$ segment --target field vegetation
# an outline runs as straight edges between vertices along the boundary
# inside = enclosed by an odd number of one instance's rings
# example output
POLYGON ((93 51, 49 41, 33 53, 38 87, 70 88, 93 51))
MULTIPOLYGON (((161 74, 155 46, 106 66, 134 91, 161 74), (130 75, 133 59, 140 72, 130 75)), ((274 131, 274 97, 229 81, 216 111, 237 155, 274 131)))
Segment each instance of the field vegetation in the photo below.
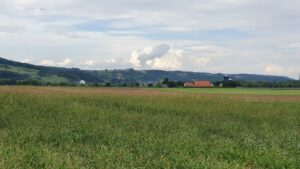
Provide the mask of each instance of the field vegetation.
POLYGON ((300 96, 276 96, 268 97, 261 95, 216 95, 160 91, 156 89, 101 88, 23 87, 11 87, 1 86, 0 94, 0 168, 104 168, 208 168, 215 169, 228 168, 232 169, 237 168, 247 169, 254 168, 299 168, 300 144, 299 140, 300 126, 300 96))
POLYGON ((294 89, 286 88, 288 89, 283 89, 261 88, 161 88, 157 90, 168 92, 178 92, 189 93, 208 94, 232 94, 237 95, 235 94, 244 95, 269 95, 276 96, 280 95, 291 96, 300 96, 300 89, 294 89))

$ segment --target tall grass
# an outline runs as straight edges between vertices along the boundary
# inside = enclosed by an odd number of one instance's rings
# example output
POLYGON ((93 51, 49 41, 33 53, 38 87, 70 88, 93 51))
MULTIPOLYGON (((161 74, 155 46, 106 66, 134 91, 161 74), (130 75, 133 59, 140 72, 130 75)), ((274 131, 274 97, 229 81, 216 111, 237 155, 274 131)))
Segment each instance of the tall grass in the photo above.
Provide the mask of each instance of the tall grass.
POLYGON ((224 96, 214 96, 214 97, 184 94, 162 95, 142 95, 120 94, 116 88, 115 94, 84 95, 79 93, 73 94, 50 94, 46 95, 36 94, 0 93, 0 168, 142 168, 277 168, 299 168, 300 144, 299 140, 300 124, 300 102, 268 101, 245 101, 224 96))
POLYGON ((280 96, 300 96, 300 89, 293 89, 285 88, 287 89, 273 88, 275 89, 267 88, 158 88, 157 90, 168 92, 178 92, 193 93, 212 94, 236 94, 257 95, 261 95, 280 96))

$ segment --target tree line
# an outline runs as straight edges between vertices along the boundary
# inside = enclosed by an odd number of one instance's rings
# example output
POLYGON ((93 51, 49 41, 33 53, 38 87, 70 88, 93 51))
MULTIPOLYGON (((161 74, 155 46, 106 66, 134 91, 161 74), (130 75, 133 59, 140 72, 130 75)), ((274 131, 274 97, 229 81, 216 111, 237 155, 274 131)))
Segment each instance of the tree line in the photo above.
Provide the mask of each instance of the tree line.
MULTIPOLYGON (((212 82, 213 86, 213 87, 228 88, 234 88, 238 87, 249 88, 300 88, 300 81, 292 80, 291 81, 275 82, 251 81, 245 81, 231 80, 227 81, 221 80, 220 81, 216 81, 212 82)), ((165 78, 162 82, 162 86, 165 87, 173 88, 174 87, 184 87, 184 82, 180 81, 174 81, 170 80, 167 78, 165 78)))
MULTIPOLYGON (((289 81, 277 82, 264 82, 260 81, 256 82, 252 81, 245 81, 232 80, 228 81, 216 81, 212 82, 213 86, 217 88, 217 87, 222 88, 234 88, 238 87, 249 88, 300 88, 300 81, 293 80, 289 81)), ((100 83, 90 83, 86 85, 86 86, 105 87, 113 87, 111 86, 120 87, 158 87, 179 88, 184 87, 184 82, 182 81, 177 81, 171 80, 168 78, 164 78, 163 80, 156 82, 147 83, 141 82, 128 82, 114 83, 110 82, 100 83)), ((24 80, 22 81, 14 79, 9 79, 11 80, 0 80, 0 85, 22 85, 45 86, 84 86, 78 83, 74 82, 63 82, 55 83, 45 82, 37 80, 24 80)))

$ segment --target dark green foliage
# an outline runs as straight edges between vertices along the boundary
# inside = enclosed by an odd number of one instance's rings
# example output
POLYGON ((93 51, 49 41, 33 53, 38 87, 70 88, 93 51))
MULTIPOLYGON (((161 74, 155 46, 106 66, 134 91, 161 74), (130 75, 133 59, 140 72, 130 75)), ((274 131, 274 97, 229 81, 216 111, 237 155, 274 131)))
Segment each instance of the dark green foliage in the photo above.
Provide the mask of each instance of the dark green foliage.
POLYGON ((13 80, 23 80, 29 77, 26 75, 24 75, 13 72, 3 70, 1 71, 0 72, 0 79, 13 80))
POLYGON ((236 81, 233 80, 225 82, 223 81, 219 81, 213 82, 214 86, 220 86, 221 83, 223 87, 228 88, 242 87, 247 88, 300 88, 300 81, 293 80, 293 81, 274 82, 264 82, 260 81, 256 82, 246 81, 236 81))
POLYGON ((17 85, 17 81, 15 80, 0 80, 0 85, 17 85))
POLYGON ((171 88, 175 88, 176 86, 176 82, 171 80, 168 79, 170 78, 164 78, 164 80, 162 82, 163 85, 167 85, 167 87, 171 88))
POLYGON ((146 86, 149 87, 151 87, 149 88, 154 87, 153 83, 150 83, 146 86))
POLYGON ((183 87, 184 86, 184 82, 182 81, 177 81, 176 83, 176 87, 183 87))
POLYGON ((237 86, 241 87, 245 87, 252 88, 250 87, 265 88, 300 88, 300 81, 292 81, 276 82, 264 82, 260 81, 256 82, 242 81, 236 81, 237 85, 237 86))
POLYGON ((50 85, 46 83, 43 83, 43 82, 36 80, 34 80, 30 79, 32 80, 19 81, 18 80, 17 85, 32 85, 37 86, 46 85, 50 85))
POLYGON ((174 81, 169 81, 168 86, 169 88, 173 88, 177 87, 176 84, 176 82, 174 81))
MULTIPOLYGON (((165 85, 170 88, 181 87, 185 86, 184 85, 184 82, 180 81, 177 81, 169 80, 169 78, 164 78, 164 80, 162 82, 163 85, 165 85)), ((157 87, 161 87, 163 86, 159 86, 157 87)))
POLYGON ((110 87, 111 85, 111 83, 107 82, 106 84, 105 82, 105 87, 110 87))
POLYGON ((135 84, 134 82, 134 87, 139 87, 140 85, 140 83, 136 82, 135 84))
POLYGON ((169 83, 169 78, 164 78, 164 81, 163 79, 162 84, 168 85, 169 83))

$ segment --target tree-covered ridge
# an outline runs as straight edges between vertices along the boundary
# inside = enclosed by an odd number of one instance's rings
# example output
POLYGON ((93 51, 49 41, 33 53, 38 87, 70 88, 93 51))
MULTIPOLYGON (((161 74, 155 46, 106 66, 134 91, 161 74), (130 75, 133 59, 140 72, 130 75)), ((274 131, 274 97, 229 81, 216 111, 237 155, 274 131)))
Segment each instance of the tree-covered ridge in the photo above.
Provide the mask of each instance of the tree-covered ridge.
MULTIPOLYGON (((136 70, 132 69, 116 70, 83 70, 76 68, 65 68, 57 67, 39 66, 30 64, 7 60, 3 58, 0 58, 0 80, 5 82, 9 81, 11 83, 19 83, 31 81, 35 81, 36 83, 47 84, 57 84, 62 83, 75 84, 82 80, 89 84, 102 84, 109 83, 117 85, 127 83, 154 83, 163 79, 166 77, 174 81, 182 81, 209 80, 213 82, 223 80, 224 74, 220 73, 216 74, 200 72, 169 71, 159 70, 136 70)), ((280 76, 259 75, 251 74, 230 74, 230 78, 235 81, 262 82, 284 82, 292 80, 291 78, 280 76)))

